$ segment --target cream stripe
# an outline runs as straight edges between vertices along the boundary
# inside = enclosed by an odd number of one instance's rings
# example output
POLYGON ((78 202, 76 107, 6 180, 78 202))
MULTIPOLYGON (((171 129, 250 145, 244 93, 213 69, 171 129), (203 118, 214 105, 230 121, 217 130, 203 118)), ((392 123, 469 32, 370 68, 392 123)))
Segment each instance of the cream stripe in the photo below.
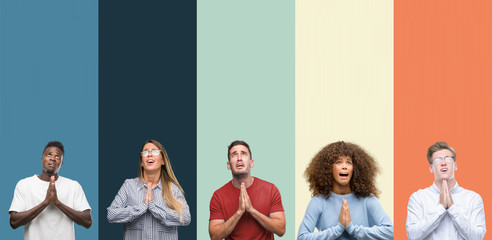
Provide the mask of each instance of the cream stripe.
POLYGON ((339 140, 350 141, 360 145, 376 158, 383 172, 378 179, 378 186, 382 192, 380 201, 388 215, 393 219, 393 1, 329 1, 323 0, 309 1, 296 1, 296 115, 295 119, 296 133, 295 151, 296 163, 296 208, 295 216, 296 235, 311 196, 303 172, 311 159, 324 145, 339 140))

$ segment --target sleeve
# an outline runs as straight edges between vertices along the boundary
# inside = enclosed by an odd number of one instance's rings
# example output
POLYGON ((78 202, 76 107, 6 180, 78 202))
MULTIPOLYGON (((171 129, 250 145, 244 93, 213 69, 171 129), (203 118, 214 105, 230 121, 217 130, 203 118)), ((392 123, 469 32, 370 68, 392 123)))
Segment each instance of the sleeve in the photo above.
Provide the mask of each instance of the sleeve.
POLYGON ((76 181, 74 181, 75 187, 74 201, 74 205, 73 209, 77 211, 83 211, 88 209, 90 210, 91 208, 87 200, 84 192, 80 184, 76 181))
POLYGON ((272 201, 270 211, 270 213, 279 212, 285 211, 283 207, 280 193, 278 189, 275 185, 272 184, 272 201))
POLYGON ((425 213, 423 209, 423 203, 416 192, 410 197, 407 209, 407 218, 406 223, 407 235, 410 240, 424 239, 427 236, 438 226, 445 215, 446 211, 444 207, 439 204, 436 208, 429 212, 425 213))
POLYGON ((115 198, 108 209, 107 218, 110 223, 123 223, 130 222, 137 218, 143 214, 147 211, 147 205, 143 201, 143 196, 141 201, 136 201, 140 203, 133 205, 129 205, 129 200, 131 192, 131 188, 130 179, 125 181, 125 182, 118 192, 115 198))
POLYGON ((485 218, 483 202, 480 196, 477 193, 471 202, 471 209, 464 209, 454 204, 447 210, 450 215, 454 225, 459 232, 462 237, 466 239, 483 239, 486 232, 485 218))
POLYGON ((361 225, 356 225, 351 222, 346 228, 347 232, 358 239, 393 239, 393 225, 389 217, 384 210, 376 197, 369 197, 367 204, 367 209, 369 217, 369 227, 361 225))
POLYGON ((13 211, 16 212, 22 212, 27 210, 26 207, 25 197, 24 190, 21 180, 16 185, 12 202, 10 207, 9 212, 13 211))
POLYGON ((345 229, 341 223, 337 221, 337 225, 328 228, 318 232, 314 232, 315 227, 317 222, 323 211, 322 207, 322 203, 323 199, 319 199, 315 197, 310 202, 308 206, 304 217, 299 228, 297 240, 330 240, 335 239, 341 236, 345 229))
POLYGON ((182 218, 180 216, 178 212, 169 208, 169 207, 165 200, 161 201, 156 201, 156 199, 149 201, 149 210, 153 216, 161 221, 161 223, 167 226, 184 226, 189 225, 191 221, 191 217, 190 213, 189 208, 183 194, 180 190, 176 185, 172 184, 172 189, 173 197, 181 203, 183 207, 181 210, 182 218))
POLYGON ((226 219, 223 213, 220 198, 217 193, 215 191, 210 202, 210 216, 209 220, 213 220, 218 219, 226 220, 226 219))

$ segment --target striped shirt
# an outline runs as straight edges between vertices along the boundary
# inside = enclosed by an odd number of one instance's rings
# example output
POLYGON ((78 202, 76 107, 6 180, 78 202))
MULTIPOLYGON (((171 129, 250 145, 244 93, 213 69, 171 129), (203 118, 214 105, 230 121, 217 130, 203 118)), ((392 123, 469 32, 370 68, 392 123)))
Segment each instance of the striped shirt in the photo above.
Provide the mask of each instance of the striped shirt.
POLYGON ((172 193, 175 198, 185 206, 181 211, 183 218, 180 222, 180 217, 177 211, 171 210, 163 199, 162 194, 162 186, 160 181, 153 191, 154 200, 149 201, 148 206, 143 202, 147 191, 147 185, 143 183, 138 177, 133 179, 127 179, 122 186, 112 203, 107 209, 108 211, 107 218, 110 223, 124 223, 124 240, 148 240, 152 239, 157 240, 178 240, 178 235, 177 226, 182 226, 189 225, 191 218, 189 208, 182 193, 176 185, 172 183, 172 193))

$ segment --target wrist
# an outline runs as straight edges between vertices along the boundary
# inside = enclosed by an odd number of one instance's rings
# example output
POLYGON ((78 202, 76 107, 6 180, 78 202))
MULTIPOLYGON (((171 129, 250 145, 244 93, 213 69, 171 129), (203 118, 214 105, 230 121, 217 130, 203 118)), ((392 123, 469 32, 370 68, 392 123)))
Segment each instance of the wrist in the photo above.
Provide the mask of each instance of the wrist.
POLYGON ((252 207, 248 209, 247 208, 247 212, 251 214, 251 215, 255 215, 257 211, 257 210, 252 207))
POLYGON ((238 216, 242 216, 244 214, 245 210, 240 210, 239 208, 236 212, 236 213, 238 216))

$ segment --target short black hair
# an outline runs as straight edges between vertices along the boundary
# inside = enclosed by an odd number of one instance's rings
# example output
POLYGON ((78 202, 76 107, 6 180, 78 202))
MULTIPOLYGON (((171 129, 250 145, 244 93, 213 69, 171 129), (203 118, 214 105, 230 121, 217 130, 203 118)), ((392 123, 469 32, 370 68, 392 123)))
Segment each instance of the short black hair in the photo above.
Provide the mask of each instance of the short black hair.
POLYGON ((252 158, 252 154, 249 146, 246 142, 239 140, 235 140, 237 141, 233 141, 228 147, 227 156, 229 161, 230 161, 230 157, 229 153, 231 148, 237 145, 241 145, 245 146, 248 150, 250 155, 251 160, 252 158))
POLYGON ((64 147, 62 143, 58 141, 50 141, 45 147, 43 151, 43 154, 45 150, 50 147, 56 147, 61 150, 63 156, 64 154, 64 147))

